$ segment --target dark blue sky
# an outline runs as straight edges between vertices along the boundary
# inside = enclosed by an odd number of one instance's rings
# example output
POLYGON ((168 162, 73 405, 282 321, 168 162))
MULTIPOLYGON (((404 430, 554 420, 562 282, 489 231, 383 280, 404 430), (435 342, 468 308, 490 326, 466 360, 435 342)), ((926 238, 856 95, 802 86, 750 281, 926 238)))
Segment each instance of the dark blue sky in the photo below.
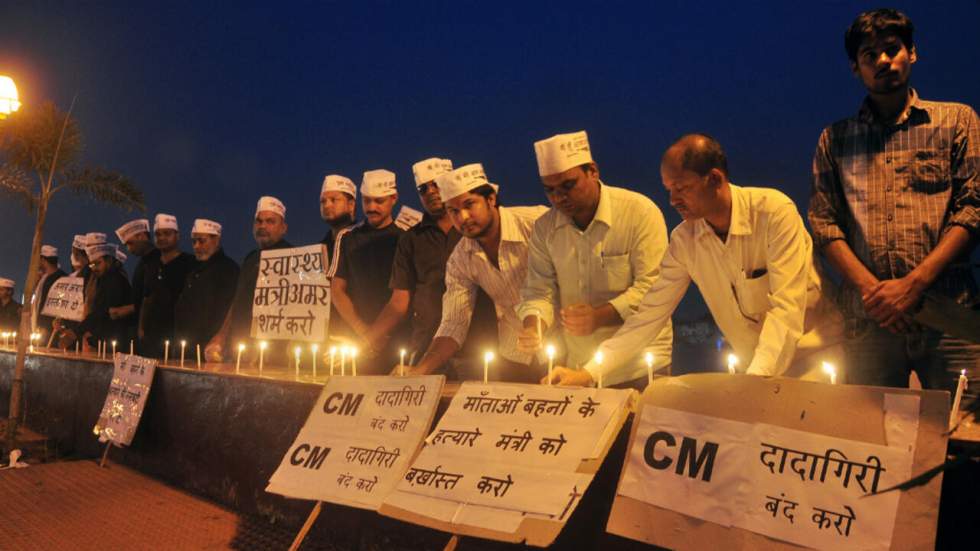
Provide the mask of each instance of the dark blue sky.
MULTIPOLYGON (((318 192, 325 173, 345 174, 358 182, 364 169, 387 168, 397 173, 402 202, 418 207, 411 171, 412 162, 431 156, 449 157, 458 165, 482 161, 491 179, 501 184, 504 204, 543 204, 532 142, 556 133, 586 129, 605 182, 642 191, 660 205, 671 228, 679 221, 662 192, 658 169, 661 151, 680 134, 691 131, 711 132, 726 147, 734 183, 782 188, 806 211, 811 155, 822 127, 857 110, 864 91, 850 73, 842 44, 843 31, 859 12, 879 4, 864 2, 428 2, 194 3, 184 4, 11 2, 0 11, 0 72, 16 79, 25 104, 50 99, 65 109, 77 92, 76 114, 86 138, 86 160, 122 171, 145 191, 149 217, 160 211, 176 214, 187 231, 195 217, 212 218, 224 224, 226 252, 238 260, 253 247, 249 223, 260 194, 275 194, 288 205, 289 239, 297 244, 320 240, 325 228, 318 214, 318 192)), ((915 22, 919 61, 913 68, 913 82, 923 97, 980 106, 980 75, 975 58, 980 50, 980 2, 898 2, 915 22)), ((73 233, 111 230, 134 216, 67 195, 55 197, 45 239, 66 251, 73 233)), ((23 280, 34 222, 17 203, 4 198, 0 207, 6 230, 0 244, 0 275, 23 280)))

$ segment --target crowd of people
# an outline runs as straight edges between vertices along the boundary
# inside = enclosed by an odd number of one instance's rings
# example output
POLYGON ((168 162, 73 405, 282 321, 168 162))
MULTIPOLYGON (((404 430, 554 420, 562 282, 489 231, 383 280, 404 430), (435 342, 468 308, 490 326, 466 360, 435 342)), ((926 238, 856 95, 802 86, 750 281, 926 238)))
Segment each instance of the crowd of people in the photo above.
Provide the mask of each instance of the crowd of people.
MULTIPOLYGON (((423 214, 393 216, 399 199, 392 171, 365 171, 359 188, 346 176, 327 175, 320 191, 320 213, 328 227, 324 240, 331 289, 330 335, 356 343, 378 373, 388 372, 406 343, 412 373, 448 370, 465 378, 473 350, 494 342, 501 379, 530 382, 550 377, 559 384, 644 386, 650 357, 655 371, 672 364, 671 315, 693 281, 746 374, 815 377, 824 361, 843 366, 842 380, 858 384, 906 386, 912 370, 927 388, 953 389, 960 369, 980 375, 980 345, 915 321, 915 309, 926 293, 937 293, 964 305, 977 302, 977 288, 968 261, 980 230, 980 121, 969 105, 925 100, 910 86, 911 66, 917 61, 912 22, 901 12, 885 9, 860 14, 845 34, 845 48, 853 73, 868 91, 857 113, 828 126, 820 136, 814 157, 808 233, 798 207, 780 190, 732 184, 723 145, 705 133, 680 136, 661 156, 661 180, 682 222, 668 234, 660 207, 642 194, 603 182, 585 131, 557 135, 534 143, 539 176, 550 207, 502 205, 503 191, 477 163, 455 168, 448 159, 430 158, 412 166, 423 214), (547 376, 546 343, 556 347, 557 367, 547 376), (821 256, 841 275, 839 287, 823 272, 821 256), (358 195, 364 218, 357 222, 358 195)), ((250 341, 253 299, 261 251, 288 248, 285 204, 273 197, 261 197, 255 213, 253 233, 257 247, 238 264, 221 251, 221 224, 198 218, 190 231, 194 255, 179 250, 179 221, 166 214, 127 223, 116 231, 119 242, 139 259, 131 279, 121 269, 124 254, 100 232, 75 236, 71 257, 73 273, 85 278, 85 319, 79 323, 45 318, 38 308, 60 271, 55 248, 44 246, 38 298, 33 302, 35 326, 54 333, 60 346, 92 347, 97 340, 135 341, 140 355, 160 356, 166 340, 200 344, 209 360, 231 359, 236 343, 250 341)), ((0 279, 0 326, 17 317, 11 298, 13 282, 0 279)))

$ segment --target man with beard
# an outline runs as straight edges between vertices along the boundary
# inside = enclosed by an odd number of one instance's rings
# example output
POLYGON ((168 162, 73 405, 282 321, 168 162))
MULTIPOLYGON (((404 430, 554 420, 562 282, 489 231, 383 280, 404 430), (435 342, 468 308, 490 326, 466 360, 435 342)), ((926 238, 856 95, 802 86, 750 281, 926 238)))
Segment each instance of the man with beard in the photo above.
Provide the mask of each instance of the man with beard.
POLYGON ((123 305, 130 299, 131 293, 130 284, 116 256, 116 245, 102 244, 86 248, 86 253, 89 259, 92 272, 92 279, 90 283, 94 288, 94 293, 90 296, 86 296, 85 318, 75 329, 66 331, 64 346, 70 346, 76 338, 81 338, 83 351, 86 352, 101 339, 107 342, 114 340, 123 341, 128 335, 125 321, 112 318, 109 313, 110 308, 123 305))
POLYGON ((978 292, 968 259, 980 232, 980 120, 974 110, 963 104, 923 100, 909 84, 912 65, 919 59, 913 39, 913 24, 905 14, 892 9, 879 9, 859 15, 846 32, 844 44, 852 71, 868 92, 857 114, 823 129, 815 152, 809 218, 816 246, 844 278, 840 300, 844 316, 847 381, 853 384, 906 387, 912 370, 925 388, 955 391, 961 368, 969 374, 971 388, 980 387, 980 346, 936 328, 920 326, 910 320, 925 295, 949 302, 976 303, 978 292))
POLYGON ((340 239, 354 224, 356 208, 356 188, 354 183, 348 178, 338 175, 327 175, 323 182, 320 197, 320 215, 329 227, 321 243, 327 246, 327 264, 332 272, 340 239))
POLYGON ((9 332, 14 332, 18 331, 20 320, 20 304, 13 300, 13 295, 15 283, 12 279, 0 278, 0 329, 9 332))
POLYGON ((185 283, 187 276, 197 263, 194 256, 179 250, 179 230, 177 220, 174 216, 166 214, 157 214, 154 223, 154 234, 159 256, 148 261, 146 266, 143 301, 140 311, 138 330, 141 342, 141 355, 152 357, 160 357, 163 353, 166 340, 174 341, 174 308, 185 283))
MULTIPOLYGON (((147 288, 148 264, 160 263, 160 251, 153 245, 150 235, 150 228, 148 219, 138 219, 128 222, 116 230, 116 234, 119 240, 131 254, 140 257, 131 277, 132 297, 130 304, 110 309, 110 315, 115 319, 125 319, 133 335, 141 346, 143 337, 138 327, 145 289, 147 288)), ((142 353, 142 347, 138 351, 142 353)))
MULTIPOLYGON (((574 369, 553 371, 560 384, 589 384, 593 381, 589 372, 576 369, 588 362, 601 342, 611 336, 634 312, 659 273, 659 267, 667 246, 667 231, 662 213, 652 201, 638 193, 601 182, 598 165, 594 162, 586 133, 560 134, 534 144, 540 177, 545 193, 554 207, 535 224, 529 246, 528 275, 518 312, 524 327, 519 343, 526 352, 540 351, 544 334, 560 323, 560 334, 566 350, 563 364, 574 369)), ((621 385, 638 388, 646 384, 647 376, 642 353, 603 378, 606 385, 621 385)), ((648 347, 655 357, 654 369, 669 366, 672 349, 672 329, 669 321, 648 347)))
MULTIPOLYGON (((366 342, 371 322, 375 321, 387 303, 391 293, 388 286, 391 275, 391 268, 399 238, 404 232, 393 222, 392 211, 398 199, 395 174, 383 169, 365 172, 361 183, 362 209, 366 219, 343 237, 337 269, 331 281, 332 301, 341 317, 353 331, 353 337, 366 342)), ((388 357, 390 350, 368 350, 363 355, 367 357, 380 353, 382 358, 388 357)), ((376 368, 380 367, 379 362, 374 362, 376 368)), ((393 333, 403 332, 397 329, 393 333)))
MULTIPOLYGON (((206 348, 206 356, 211 361, 221 361, 229 344, 236 346, 240 343, 250 342, 253 303, 262 251, 293 247, 285 238, 288 228, 285 218, 286 208, 278 198, 263 195, 258 201, 253 224, 253 236, 259 248, 250 251, 242 263, 231 305, 220 331, 212 338, 206 348)), ((250 359, 257 357, 253 353, 255 346, 248 346, 247 353, 250 359)))
POLYGON ((230 283, 238 280, 239 266, 225 254, 221 246, 221 225, 216 222, 205 219, 196 219, 191 232, 192 247, 198 264, 190 273, 175 306, 175 338, 181 340, 186 340, 190 346, 198 345, 205 347, 220 329, 228 312, 236 287, 230 283))
POLYGON ((454 228, 463 235, 447 261, 441 321, 432 341, 420 362, 410 370, 415 374, 433 373, 460 350, 466 340, 474 310, 478 289, 483 289, 493 302, 496 309, 500 358, 495 363, 494 378, 498 380, 530 382, 539 379, 541 374, 528 367, 534 355, 517 349, 517 337, 522 327, 514 309, 520 303, 520 291, 527 274, 528 240, 534 223, 547 209, 543 207, 499 207, 497 201, 498 186, 489 183, 481 164, 470 164, 437 177, 440 195, 454 228))
POLYGON ((59 266, 57 248, 49 245, 42 245, 40 259, 40 278, 35 288, 35 296, 32 300, 32 326, 42 334, 42 342, 47 342, 47 337, 52 329, 53 317, 41 315, 50 290, 56 280, 67 275, 59 266))

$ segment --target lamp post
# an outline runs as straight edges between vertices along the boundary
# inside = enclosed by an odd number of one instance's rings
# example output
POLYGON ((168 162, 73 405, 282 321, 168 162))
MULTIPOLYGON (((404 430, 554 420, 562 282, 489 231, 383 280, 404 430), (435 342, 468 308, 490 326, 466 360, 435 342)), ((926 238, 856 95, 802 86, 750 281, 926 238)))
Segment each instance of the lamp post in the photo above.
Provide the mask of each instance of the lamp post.
POLYGON ((19 98, 17 89, 13 79, 8 76, 0 75, 0 120, 4 119, 11 114, 19 109, 21 105, 19 98))

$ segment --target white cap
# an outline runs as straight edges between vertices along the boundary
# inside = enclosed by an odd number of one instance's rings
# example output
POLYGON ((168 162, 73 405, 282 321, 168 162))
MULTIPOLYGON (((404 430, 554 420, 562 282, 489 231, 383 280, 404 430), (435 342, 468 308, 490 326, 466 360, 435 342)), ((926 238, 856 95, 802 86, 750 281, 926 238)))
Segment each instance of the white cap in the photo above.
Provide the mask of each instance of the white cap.
POLYGON ((106 236, 104 233, 94 232, 90 232, 85 235, 84 240, 84 244, 85 248, 106 243, 106 236))
POLYGON ((534 144, 540 176, 554 175, 584 164, 593 162, 587 135, 585 130, 568 134, 559 134, 545 140, 538 141, 534 144))
POLYGON ((390 171, 381 169, 364 172, 360 189, 362 195, 370 197, 385 197, 397 194, 396 181, 396 177, 394 173, 390 171))
POLYGON ((332 174, 326 176, 324 179, 321 190, 321 196, 328 191, 336 191, 345 193, 355 198, 357 193, 356 187, 353 181, 346 177, 332 174))
POLYGON ((117 229, 115 232, 120 242, 124 244, 130 239, 137 234, 143 232, 149 233, 150 231, 149 221, 146 219, 137 219, 126 223, 117 229))
POLYGON ((221 236, 221 231, 222 227, 219 223, 206 219, 196 219, 191 231, 192 234, 207 234, 221 236))
POLYGON ((117 247, 115 251, 115 255, 116 259, 121 263, 123 263, 127 260, 127 255, 121 250, 117 247))
POLYGON ((72 249, 84 249, 86 245, 86 236, 77 234, 73 236, 72 249))
POLYGON ((170 230, 179 231, 177 220, 173 215, 160 213, 155 216, 154 225, 154 232, 158 230, 170 230))
POLYGON ((256 212, 256 216, 263 211, 268 211, 279 215, 285 220, 286 208, 280 200, 274 197, 268 196, 262 196, 257 203, 256 212))
POLYGON ((13 289, 15 285, 15 283, 13 280, 5 278, 0 278, 0 288, 9 288, 13 289))
POLYGON ((425 160, 418 162, 413 165, 413 172, 416 184, 419 185, 434 181, 436 177, 442 174, 447 173, 453 170, 452 162, 448 159, 430 158, 425 160))
POLYGON ((113 244, 104 244, 106 243, 92 246, 86 247, 86 253, 90 262, 98 259, 104 256, 109 256, 116 257, 117 246, 113 244))
POLYGON ((56 247, 49 245, 42 245, 40 255, 44 257, 58 257, 58 250, 56 247))
POLYGON ((439 189, 442 201, 445 202, 450 200, 474 189, 484 185, 490 185, 496 193, 498 186, 489 182, 481 164, 477 163, 474 164, 469 164, 437 177, 436 182, 439 189))

